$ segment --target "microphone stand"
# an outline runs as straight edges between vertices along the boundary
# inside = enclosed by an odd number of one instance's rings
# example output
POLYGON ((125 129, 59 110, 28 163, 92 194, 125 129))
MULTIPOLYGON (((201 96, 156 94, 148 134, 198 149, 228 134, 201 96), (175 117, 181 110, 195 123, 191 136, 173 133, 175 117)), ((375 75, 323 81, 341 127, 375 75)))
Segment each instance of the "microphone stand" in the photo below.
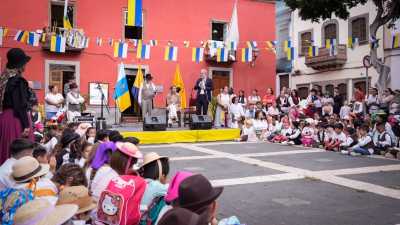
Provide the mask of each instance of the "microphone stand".
POLYGON ((97 118, 100 123, 98 124, 101 124, 101 129, 103 129, 106 127, 103 127, 103 120, 105 123, 104 112, 104 105, 106 108, 108 113, 110 113, 109 109, 108 104, 104 104, 105 98, 105 96, 100 84, 101 83, 97 83, 97 88, 101 94, 101 116, 98 118, 97 118))

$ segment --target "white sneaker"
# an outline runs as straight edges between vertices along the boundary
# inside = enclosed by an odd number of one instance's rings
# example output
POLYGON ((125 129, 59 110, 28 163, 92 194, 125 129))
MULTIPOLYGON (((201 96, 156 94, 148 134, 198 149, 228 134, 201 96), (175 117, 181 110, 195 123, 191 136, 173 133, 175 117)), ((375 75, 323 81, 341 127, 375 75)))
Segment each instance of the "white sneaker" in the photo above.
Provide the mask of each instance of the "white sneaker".
POLYGON ((294 145, 294 142, 292 141, 290 141, 286 144, 290 145, 294 145))
POLYGON ((341 154, 346 155, 350 154, 349 153, 349 151, 347 150, 341 150, 341 154))
POLYGON ((288 142, 286 141, 281 142, 282 145, 288 145, 288 142))
POLYGON ((353 156, 361 156, 362 154, 361 153, 351 152, 350 155, 353 156))

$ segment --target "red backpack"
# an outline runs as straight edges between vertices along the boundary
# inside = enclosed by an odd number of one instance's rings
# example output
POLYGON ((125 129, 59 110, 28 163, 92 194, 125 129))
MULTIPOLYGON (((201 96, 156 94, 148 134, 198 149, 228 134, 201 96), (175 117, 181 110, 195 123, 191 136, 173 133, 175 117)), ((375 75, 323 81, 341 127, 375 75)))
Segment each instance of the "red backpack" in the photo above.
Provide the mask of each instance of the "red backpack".
POLYGON ((144 192, 146 188, 146 183, 144 179, 138 176, 127 175, 123 175, 112 179, 105 190, 101 193, 98 206, 97 213, 97 218, 98 222, 110 225, 135 225, 139 224, 141 215, 140 214, 140 205, 144 192))

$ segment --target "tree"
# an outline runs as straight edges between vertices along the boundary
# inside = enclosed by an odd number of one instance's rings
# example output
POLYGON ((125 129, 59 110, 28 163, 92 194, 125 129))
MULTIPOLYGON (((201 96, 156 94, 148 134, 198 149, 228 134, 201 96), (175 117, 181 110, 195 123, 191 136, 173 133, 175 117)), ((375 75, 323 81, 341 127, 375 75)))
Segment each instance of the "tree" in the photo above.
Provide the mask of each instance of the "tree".
MULTIPOLYGON (((384 64, 382 60, 377 57, 377 49, 379 42, 376 36, 379 28, 385 25, 391 27, 400 16, 400 0, 372 0, 376 7, 377 14, 370 26, 370 38, 372 45, 370 52, 371 62, 373 66, 379 75, 377 86, 380 92, 386 88, 390 80, 390 67, 384 64)), ((314 22, 318 22, 322 19, 323 20, 331 18, 334 15, 339 18, 347 20, 350 14, 349 9, 357 6, 366 4, 369 0, 284 0, 288 7, 294 10, 299 9, 299 16, 304 20, 310 20, 314 22)))

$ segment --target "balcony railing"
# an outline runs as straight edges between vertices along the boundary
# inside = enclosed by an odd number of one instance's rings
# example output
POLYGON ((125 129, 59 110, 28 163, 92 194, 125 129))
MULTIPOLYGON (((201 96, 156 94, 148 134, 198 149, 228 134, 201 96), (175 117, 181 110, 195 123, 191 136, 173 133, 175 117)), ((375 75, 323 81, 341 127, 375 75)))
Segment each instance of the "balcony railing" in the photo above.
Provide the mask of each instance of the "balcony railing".
POLYGON ((227 50, 228 58, 227 56, 227 61, 218 61, 217 58, 217 49, 225 47, 225 45, 223 42, 213 41, 208 41, 204 49, 204 57, 205 61, 209 63, 222 64, 226 64, 228 65, 233 63, 236 62, 236 51, 232 50, 228 50, 228 48, 224 48, 227 50))
MULTIPOLYGON (((63 34, 66 38, 65 52, 72 52, 79 53, 87 47, 86 43, 88 40, 81 30, 76 29, 68 30, 61 29, 63 33, 63 34)), ((51 41, 51 36, 56 34, 48 32, 47 34, 46 32, 46 39, 44 43, 42 43, 42 49, 46 51, 50 51, 51 41)))
POLYGON ((347 59, 347 49, 346 45, 337 45, 335 51, 332 51, 332 49, 324 48, 326 47, 319 48, 318 55, 313 57, 306 56, 305 61, 306 66, 310 67, 316 70, 321 70, 341 67, 346 63, 347 59))

